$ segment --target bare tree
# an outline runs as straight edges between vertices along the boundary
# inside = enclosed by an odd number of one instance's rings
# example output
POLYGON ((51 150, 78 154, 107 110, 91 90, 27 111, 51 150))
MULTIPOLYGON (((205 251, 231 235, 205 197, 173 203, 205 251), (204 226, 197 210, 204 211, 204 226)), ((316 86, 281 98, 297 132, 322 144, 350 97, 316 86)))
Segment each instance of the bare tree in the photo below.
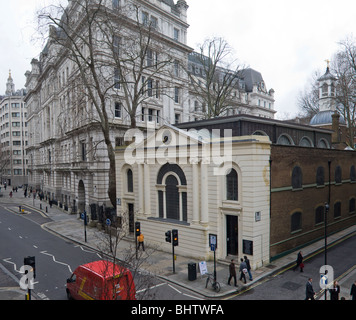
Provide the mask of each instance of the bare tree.
POLYGON ((204 113, 206 118, 212 118, 222 115, 231 108, 236 108, 237 104, 241 104, 240 93, 243 91, 240 82, 243 77, 243 69, 232 56, 232 49, 226 41, 222 38, 207 39, 199 48, 199 53, 192 55, 196 61, 196 65, 193 64, 193 70, 189 70, 190 81, 197 96, 205 107, 204 113))
POLYGON ((313 74, 311 78, 308 82, 303 91, 300 91, 297 97, 297 104, 303 116, 311 117, 315 115, 315 114, 319 112, 319 87, 317 81, 321 75, 320 71, 316 70, 313 74))
MULTIPOLYGON (((71 72, 70 81, 66 84, 69 89, 68 101, 68 108, 75 108, 74 117, 63 121, 65 127, 67 122, 75 121, 78 127, 85 127, 89 128, 95 123, 100 128, 107 151, 109 163, 109 178, 108 195, 112 204, 116 209, 116 180, 114 143, 110 135, 110 130, 136 128, 136 120, 141 114, 139 107, 148 99, 165 93, 164 86, 168 87, 172 84, 168 80, 165 85, 159 79, 163 76, 170 77, 172 58, 171 50, 162 40, 158 41, 160 34, 154 21, 149 21, 139 16, 140 8, 134 1, 124 5, 113 6, 104 0, 93 1, 89 0, 71 0, 68 7, 53 5, 45 8, 39 12, 39 30, 45 35, 49 31, 49 41, 56 49, 55 59, 59 56, 70 59, 75 67, 71 72), (129 118, 126 125, 119 126, 113 121, 116 112, 124 114, 123 109, 129 118)), ((62 114, 69 115, 65 109, 62 114)))
POLYGON ((347 127, 347 142, 350 147, 354 148, 356 131, 356 65, 355 61, 356 57, 356 51, 355 40, 348 38, 340 43, 341 49, 335 56, 333 66, 334 72, 337 78, 336 96, 337 108, 340 113, 345 119, 347 127))
MULTIPOLYGON (((107 261, 121 266, 130 270, 133 277, 134 283, 127 283, 127 289, 131 291, 133 284, 137 293, 137 298, 141 300, 146 300, 153 299, 155 294, 151 291, 149 289, 153 284, 155 280, 155 274, 144 270, 149 269, 151 265, 150 258, 158 249, 151 245, 145 252, 137 249, 134 242, 128 246, 121 243, 130 236, 130 225, 128 212, 120 212, 118 217, 111 217, 111 226, 103 225, 104 232, 97 232, 97 248, 103 258, 107 261)), ((113 281, 108 283, 109 288, 103 288, 109 292, 115 292, 115 287, 117 283, 114 278, 113 281)), ((113 269, 109 269, 105 272, 113 272, 113 269)))

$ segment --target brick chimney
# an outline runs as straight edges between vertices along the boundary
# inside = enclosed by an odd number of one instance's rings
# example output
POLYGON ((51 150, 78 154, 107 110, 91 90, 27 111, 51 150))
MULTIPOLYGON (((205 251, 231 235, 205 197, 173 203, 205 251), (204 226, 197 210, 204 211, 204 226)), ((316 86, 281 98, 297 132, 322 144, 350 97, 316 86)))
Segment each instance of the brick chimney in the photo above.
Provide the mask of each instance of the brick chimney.
POLYGON ((335 112, 332 116, 332 132, 333 130, 332 137, 332 143, 340 143, 340 125, 339 127, 340 121, 339 123, 340 116, 338 112, 336 110, 335 112))

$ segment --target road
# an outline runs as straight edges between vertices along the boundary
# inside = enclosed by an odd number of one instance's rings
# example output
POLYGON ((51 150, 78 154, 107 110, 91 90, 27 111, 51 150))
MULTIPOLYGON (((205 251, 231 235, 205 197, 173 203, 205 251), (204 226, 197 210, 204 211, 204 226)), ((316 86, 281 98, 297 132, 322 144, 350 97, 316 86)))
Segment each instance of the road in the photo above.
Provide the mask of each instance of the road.
MULTIPOLYGON (((66 279, 69 278, 77 266, 93 261, 101 259, 101 255, 97 252, 64 239, 45 230, 42 225, 51 221, 48 217, 25 207, 25 214, 20 214, 18 208, 12 204, 2 202, 0 206, 0 263, 20 280, 21 276, 20 269, 23 264, 24 257, 29 256, 35 256, 36 262, 36 276, 34 290, 33 290, 39 299, 62 300, 67 299, 65 289, 66 279)), ((174 286, 159 279, 150 277, 148 282, 146 276, 141 275, 135 278, 135 282, 138 289, 138 298, 172 300, 192 300, 201 299, 196 294, 192 294, 187 290, 174 286)))
MULTIPOLYGON (((319 271, 320 267, 324 265, 324 250, 304 260, 305 264, 304 273, 298 270, 294 272, 291 268, 284 269, 279 273, 271 276, 258 283, 248 290, 229 297, 226 299, 247 300, 301 300, 305 299, 305 289, 306 283, 310 277, 313 279, 313 286, 315 293, 321 290, 319 283, 320 276, 319 271)), ((343 278, 347 276, 346 272, 352 269, 356 264, 356 236, 352 236, 345 240, 337 243, 327 250, 327 263, 334 269, 334 279, 341 277, 342 279, 337 279, 341 282, 343 278)), ((340 298, 343 296, 349 299, 349 286, 353 281, 347 282, 347 286, 344 290, 342 287, 340 298)), ((329 299, 329 293, 326 298, 329 299)))

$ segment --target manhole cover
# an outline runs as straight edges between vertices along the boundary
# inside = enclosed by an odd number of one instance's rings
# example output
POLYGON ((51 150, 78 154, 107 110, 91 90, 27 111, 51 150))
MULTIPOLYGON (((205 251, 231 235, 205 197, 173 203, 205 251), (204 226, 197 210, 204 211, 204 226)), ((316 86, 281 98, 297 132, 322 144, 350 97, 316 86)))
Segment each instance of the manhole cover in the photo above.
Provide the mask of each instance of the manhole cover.
POLYGON ((289 290, 294 291, 300 288, 303 285, 294 282, 288 281, 289 282, 285 282, 282 286, 282 288, 288 289, 289 290))

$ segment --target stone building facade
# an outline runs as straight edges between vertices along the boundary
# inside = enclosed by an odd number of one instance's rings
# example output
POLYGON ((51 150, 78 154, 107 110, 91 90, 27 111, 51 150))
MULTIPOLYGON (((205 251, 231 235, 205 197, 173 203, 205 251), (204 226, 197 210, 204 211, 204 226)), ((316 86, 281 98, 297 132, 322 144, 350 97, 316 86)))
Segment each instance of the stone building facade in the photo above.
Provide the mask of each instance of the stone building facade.
MULTIPOLYGON (((56 41, 63 36, 63 32, 52 26, 49 31, 49 40, 38 59, 32 59, 31 70, 26 73, 27 79, 26 87, 28 92, 25 99, 28 109, 28 118, 29 144, 27 150, 29 162, 28 167, 29 185, 44 192, 45 196, 68 212, 81 212, 85 210, 94 214, 93 219, 98 211, 98 207, 111 206, 108 196, 108 183, 109 165, 106 146, 103 142, 103 134, 100 128, 100 120, 91 100, 77 83, 78 75, 78 68, 69 55, 59 47, 56 41)), ((143 74, 141 85, 144 97, 135 114, 136 126, 145 131, 149 127, 159 128, 165 124, 188 122, 201 117, 201 112, 192 107, 194 98, 190 96, 188 76, 185 72, 189 55, 194 50, 187 45, 188 19, 188 6, 186 1, 160 0, 110 0, 102 2, 109 15, 119 15, 122 22, 119 29, 126 35, 130 33, 132 38, 137 38, 138 32, 137 25, 141 28, 150 28, 152 36, 152 48, 146 51, 144 67, 148 74, 143 74), (155 67, 165 54, 169 54, 172 62, 165 73, 158 73, 155 67)), ((125 133, 130 127, 130 118, 125 99, 132 91, 124 92, 121 76, 116 68, 110 68, 105 79, 109 84, 106 94, 107 110, 110 120, 110 138, 113 144, 121 145, 125 133)), ((86 16, 80 12, 79 0, 69 1, 68 7, 64 12, 69 20, 78 23, 86 16)), ((115 53, 121 52, 122 38, 114 34, 111 44, 115 53)), ((89 50, 85 45, 79 47, 79 56, 88 54, 89 50)), ((126 68, 132 72, 128 74, 128 81, 134 77, 133 69, 126 68)))
POLYGON ((25 93, 25 89, 15 91, 15 85, 10 72, 6 85, 6 89, 5 96, 0 96, 0 183, 6 183, 7 186, 17 187, 27 184, 27 161, 26 150, 28 142, 27 113, 27 106, 24 101, 25 93))
POLYGON ((213 253, 209 246, 209 235, 216 235, 217 241, 216 258, 222 260, 246 256, 250 259, 253 269, 269 263, 269 245, 270 233, 269 200, 270 176, 269 172, 270 144, 268 137, 252 136, 232 137, 231 134, 221 138, 218 134, 214 137, 209 137, 208 131, 182 130, 172 127, 163 126, 159 131, 154 133, 141 143, 132 142, 128 147, 117 148, 116 155, 118 188, 117 193, 118 202, 117 213, 123 229, 134 238, 134 222, 139 222, 147 243, 164 251, 171 252, 171 244, 165 241, 165 231, 177 229, 179 236, 179 246, 175 248, 176 254, 206 260, 213 259, 213 253), (220 150, 226 151, 220 154, 220 150))

